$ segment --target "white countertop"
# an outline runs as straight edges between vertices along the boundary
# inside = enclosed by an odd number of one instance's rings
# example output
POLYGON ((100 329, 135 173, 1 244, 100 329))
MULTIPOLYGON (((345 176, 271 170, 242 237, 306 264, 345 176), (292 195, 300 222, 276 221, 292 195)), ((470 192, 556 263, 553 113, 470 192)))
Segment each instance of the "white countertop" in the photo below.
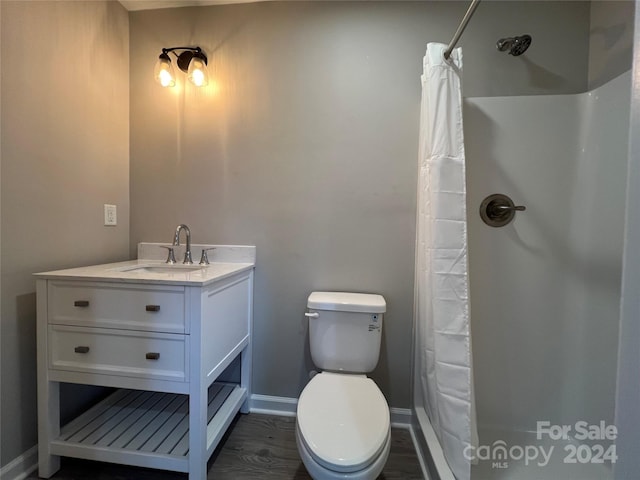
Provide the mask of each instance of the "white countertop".
MULTIPOLYGON (((255 247, 216 246, 215 255, 231 261, 218 261, 210 254, 210 265, 198 265, 197 262, 188 266, 195 269, 186 271, 183 264, 179 263, 173 267, 156 258, 140 258, 135 260, 38 273, 34 275, 39 278, 49 279, 95 281, 160 284, 194 286, 203 286, 253 268, 255 264, 255 247), (149 267, 165 267, 162 272, 149 271, 142 268, 149 267), (237 251, 243 252, 243 256, 233 255, 237 251), (252 257, 250 248, 254 250, 252 257)), ((139 252, 143 251, 156 244, 140 244, 139 252)))

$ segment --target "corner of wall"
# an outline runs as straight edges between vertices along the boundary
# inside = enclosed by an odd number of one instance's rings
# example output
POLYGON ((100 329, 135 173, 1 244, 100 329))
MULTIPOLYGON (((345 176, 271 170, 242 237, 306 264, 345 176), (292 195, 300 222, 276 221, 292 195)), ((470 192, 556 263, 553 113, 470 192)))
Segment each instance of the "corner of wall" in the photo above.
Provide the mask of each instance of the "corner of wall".
MULTIPOLYGON (((4 46, 0 60, 3 74, 0 89, 0 144, 2 216, 0 239, 0 269, 2 274, 11 276, 0 284, 2 324, 1 346, 2 364, 2 455, 0 465, 8 466, 28 454, 36 442, 35 289, 32 273, 42 270, 128 258, 129 236, 129 110, 128 81, 129 65, 128 14, 118 2, 103 0, 92 2, 0 2, 0 33, 4 46), (103 203, 118 203, 120 223, 117 228, 102 226, 102 207, 103 203), (55 67, 67 53, 68 45, 73 45, 78 60, 62 69, 55 67), (7 47, 19 44, 32 53, 31 62, 25 62, 20 49, 7 47), (39 82, 43 69, 56 72, 44 82, 39 82)), ((91 401, 90 394, 75 394, 69 396, 91 401)))
POLYGON ((632 62, 634 26, 633 22, 635 7, 635 1, 616 1, 598 0, 590 2, 590 13, 588 79, 587 83, 589 91, 602 85, 630 69, 632 62))
MULTIPOLYGON (((640 203, 640 139, 635 134, 640 128, 640 49, 636 48, 633 61, 633 69, 627 189, 625 243, 624 250, 619 345, 616 403, 616 423, 618 430, 616 445, 618 460, 614 467, 614 479, 623 480, 636 477, 640 467, 640 458, 637 454, 637 447, 640 442, 640 413, 638 409, 640 402, 640 384, 637 373, 640 366, 640 303, 637 298, 640 287, 640 203)), ((635 45, 640 45, 640 11, 635 11, 635 45)))

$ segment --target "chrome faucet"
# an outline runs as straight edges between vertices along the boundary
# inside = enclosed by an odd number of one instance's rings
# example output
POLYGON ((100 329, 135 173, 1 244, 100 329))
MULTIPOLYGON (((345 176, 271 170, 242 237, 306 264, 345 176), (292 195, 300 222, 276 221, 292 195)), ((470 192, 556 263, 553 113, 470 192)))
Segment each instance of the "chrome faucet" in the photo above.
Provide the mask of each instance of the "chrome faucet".
POLYGON ((180 233, 183 229, 186 234, 186 247, 183 264, 193 264, 191 252, 191 237, 190 230, 188 226, 184 224, 179 224, 176 228, 175 234, 173 242, 173 246, 180 246, 180 233))

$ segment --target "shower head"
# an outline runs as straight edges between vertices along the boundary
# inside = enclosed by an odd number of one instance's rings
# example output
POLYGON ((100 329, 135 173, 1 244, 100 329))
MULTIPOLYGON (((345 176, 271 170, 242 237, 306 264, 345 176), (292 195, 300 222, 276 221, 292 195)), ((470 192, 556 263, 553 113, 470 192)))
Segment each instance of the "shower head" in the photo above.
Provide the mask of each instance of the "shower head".
POLYGON ((499 51, 508 51, 508 53, 514 56, 518 56, 524 53, 529 47, 532 41, 532 37, 529 35, 522 35, 520 36, 503 38, 498 41, 496 45, 499 51))

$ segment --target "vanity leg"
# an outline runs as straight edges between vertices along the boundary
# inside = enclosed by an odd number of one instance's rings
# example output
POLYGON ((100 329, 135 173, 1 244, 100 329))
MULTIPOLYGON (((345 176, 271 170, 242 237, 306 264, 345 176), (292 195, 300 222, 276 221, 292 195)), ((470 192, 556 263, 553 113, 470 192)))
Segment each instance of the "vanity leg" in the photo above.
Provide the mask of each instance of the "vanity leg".
POLYGON ((41 478, 49 478, 60 469, 60 457, 51 454, 51 442, 60 435, 60 404, 59 383, 50 381, 48 373, 47 310, 47 285, 46 280, 36 280, 37 298, 37 385, 38 435, 38 473, 41 478))
POLYGON ((60 468, 60 457, 50 454, 50 445, 52 441, 58 437, 60 432, 59 419, 59 382, 44 381, 39 383, 38 396, 38 464, 39 468, 38 473, 40 478, 48 478, 55 474, 60 468))
POLYGON ((252 347, 250 339, 249 345, 247 345, 241 353, 241 377, 240 386, 246 389, 247 395, 246 399, 241 406, 240 412, 247 415, 250 411, 251 385, 252 357, 251 353, 252 347))
POLYGON ((207 389, 197 389, 200 391, 193 392, 189 395, 189 471, 188 480, 206 480, 207 470, 207 436, 206 432, 207 428, 207 389))
POLYGON ((241 373, 240 386, 246 390, 247 394, 246 399, 241 406, 240 411, 241 413, 246 414, 250 413, 250 403, 252 392, 251 388, 252 382, 252 352, 253 348, 252 344, 253 340, 253 291, 254 273, 253 270, 250 274, 248 288, 248 295, 249 299, 247 303, 247 328, 249 339, 249 343, 248 344, 241 353, 241 373))

